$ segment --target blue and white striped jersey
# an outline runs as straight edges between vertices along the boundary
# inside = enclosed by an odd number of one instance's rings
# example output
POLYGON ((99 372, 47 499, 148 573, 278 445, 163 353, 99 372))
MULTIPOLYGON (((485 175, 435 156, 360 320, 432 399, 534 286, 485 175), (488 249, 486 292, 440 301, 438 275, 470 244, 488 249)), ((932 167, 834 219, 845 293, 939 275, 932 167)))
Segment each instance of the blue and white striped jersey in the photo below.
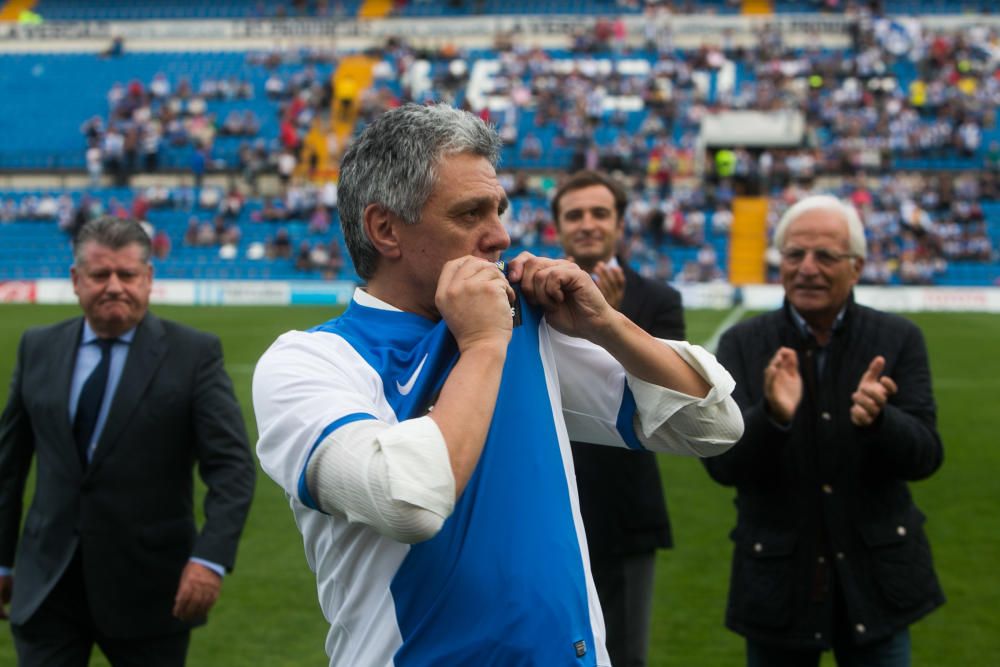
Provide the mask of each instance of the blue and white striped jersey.
MULTIPOLYGON (((264 470, 284 488, 303 538, 308 562, 316 574, 321 607, 331 626, 326 645, 331 665, 590 667, 609 664, 600 609, 591 578, 569 447, 569 439, 638 448, 649 439, 636 431, 636 402, 624 369, 601 347, 550 330, 538 310, 521 302, 522 323, 513 330, 492 423, 478 466, 440 531, 432 539, 411 545, 398 542, 340 512, 321 512, 305 481, 310 455, 337 429, 364 419, 394 424, 426 415, 458 355, 457 346, 445 324, 389 308, 360 292, 342 316, 306 332, 285 333, 263 356, 254 375, 254 400, 260 434, 257 450, 264 470)), ((701 404, 728 416, 732 378, 701 350, 701 370, 716 388, 701 404)), ((666 400, 675 399, 669 414, 700 400, 658 388, 658 411, 666 400)))

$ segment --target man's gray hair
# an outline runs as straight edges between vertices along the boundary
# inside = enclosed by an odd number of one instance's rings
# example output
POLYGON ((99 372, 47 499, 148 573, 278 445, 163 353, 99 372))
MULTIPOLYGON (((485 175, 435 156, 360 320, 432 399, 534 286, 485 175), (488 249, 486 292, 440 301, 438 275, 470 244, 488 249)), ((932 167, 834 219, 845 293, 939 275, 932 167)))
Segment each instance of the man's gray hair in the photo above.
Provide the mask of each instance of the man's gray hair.
POLYGON ((398 216, 407 224, 416 224, 425 205, 437 183, 440 160, 449 155, 468 153, 483 157, 495 166, 499 160, 501 141, 494 128, 475 115, 443 104, 428 106, 406 104, 383 114, 367 127, 347 150, 342 160, 338 190, 339 213, 345 241, 359 277, 367 281, 373 277, 379 255, 365 233, 363 212, 370 205, 375 204, 398 216))
POLYGON ((773 237, 773 246, 778 249, 782 249, 789 225, 804 214, 814 210, 825 210, 837 214, 846 223, 848 231, 849 248, 852 255, 865 259, 867 254, 864 229, 861 219, 855 207, 832 195, 822 194, 805 197, 787 209, 777 224, 773 237))
POLYGON ((136 244, 140 246, 143 262, 149 262, 151 251, 151 243, 149 235, 146 231, 137 221, 129 219, 122 219, 110 216, 102 216, 86 222, 79 230, 73 242, 74 263, 79 266, 83 260, 83 248, 86 243, 92 242, 113 250, 119 250, 129 245, 136 244))

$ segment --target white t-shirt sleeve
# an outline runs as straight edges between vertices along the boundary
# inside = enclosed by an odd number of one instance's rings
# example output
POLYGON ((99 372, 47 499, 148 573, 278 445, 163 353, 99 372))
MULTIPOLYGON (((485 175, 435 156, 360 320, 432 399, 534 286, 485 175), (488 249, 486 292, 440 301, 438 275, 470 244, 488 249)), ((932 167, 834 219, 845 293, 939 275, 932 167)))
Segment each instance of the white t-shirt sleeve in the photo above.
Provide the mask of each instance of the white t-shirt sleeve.
POLYGON ((433 420, 422 418, 399 423, 384 397, 381 379, 347 342, 335 334, 320 332, 290 332, 280 337, 259 361, 253 377, 253 401, 260 436, 256 448, 263 470, 289 494, 306 507, 364 522, 389 537, 414 542, 437 530, 454 506, 455 487, 445 442, 433 420))
POLYGON ((709 393, 702 399, 649 383, 626 373, 628 385, 634 397, 636 406, 635 425, 638 438, 647 449, 678 454, 704 457, 720 454, 730 448, 742 436, 743 426, 742 414, 731 395, 736 383, 730 374, 705 348, 685 342, 659 339, 670 347, 705 379, 710 386, 709 393))
POLYGON ((436 423, 427 416, 391 425, 375 420, 356 421, 334 431, 319 446, 307 466, 307 485, 320 510, 328 513, 341 512, 351 521, 368 524, 382 534, 405 543, 415 543, 433 537, 453 510, 455 499, 455 483, 443 437, 436 423))
POLYGON ((663 344, 673 349, 708 382, 711 388, 707 396, 700 398, 645 382, 631 375, 605 350, 583 339, 567 336, 545 326, 555 359, 564 414, 571 439, 584 442, 699 456, 710 456, 720 453, 734 444, 743 432, 742 414, 731 397, 736 382, 708 351, 686 342, 661 340, 663 344))

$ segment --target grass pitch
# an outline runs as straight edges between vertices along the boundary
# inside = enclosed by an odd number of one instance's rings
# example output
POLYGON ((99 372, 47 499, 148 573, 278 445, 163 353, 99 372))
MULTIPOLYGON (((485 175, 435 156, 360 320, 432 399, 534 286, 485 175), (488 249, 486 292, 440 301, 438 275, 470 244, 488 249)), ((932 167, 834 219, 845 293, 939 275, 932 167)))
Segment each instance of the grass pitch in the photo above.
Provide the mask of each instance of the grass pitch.
MULTIPOLYGON (((929 346, 940 429, 946 450, 944 467, 932 479, 911 485, 918 503, 929 517, 927 526, 948 604, 913 627, 914 664, 934 667, 967 666, 992 667, 1000 663, 1000 579, 995 565, 1000 558, 1000 448, 996 441, 1000 420, 994 392, 1000 387, 1000 315, 934 313, 910 316, 924 331, 929 346)), ((188 664, 195 667, 326 665, 323 644, 327 627, 317 604, 314 580, 305 563, 301 541, 281 490, 262 473, 234 572, 225 579, 222 595, 207 626, 194 632, 188 664)), ((698 461, 664 456, 661 465, 678 547, 659 554, 650 657, 650 667, 713 667, 743 664, 742 640, 722 627, 731 548, 727 535, 734 523, 733 490, 712 483, 698 461)), ((219 334, 252 441, 257 436, 250 401, 250 380, 256 359, 279 334, 291 328, 308 328, 336 314, 331 308, 282 307, 156 307, 157 314, 219 334)), ((5 403, 18 340, 23 329, 77 315, 76 306, 0 306, 0 399, 5 403)), ((689 339, 697 343, 708 339, 727 313, 721 311, 687 311, 689 339)), ((15 665, 12 642, 6 629, 0 629, 0 665, 15 665)), ((107 666, 97 651, 92 665, 107 666)))

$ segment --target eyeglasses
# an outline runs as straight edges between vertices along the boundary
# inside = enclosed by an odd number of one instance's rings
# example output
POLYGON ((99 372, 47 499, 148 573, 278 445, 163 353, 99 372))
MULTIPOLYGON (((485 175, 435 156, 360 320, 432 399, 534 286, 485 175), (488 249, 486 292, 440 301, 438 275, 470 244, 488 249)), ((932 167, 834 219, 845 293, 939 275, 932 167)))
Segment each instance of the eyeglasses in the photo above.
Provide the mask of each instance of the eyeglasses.
POLYGON ((780 253, 784 261, 792 265, 797 265, 805 260, 807 254, 812 253, 815 261, 819 264, 825 266, 833 266, 845 259, 857 257, 854 253, 841 253, 825 248, 806 249, 795 247, 788 247, 781 250, 780 253))

